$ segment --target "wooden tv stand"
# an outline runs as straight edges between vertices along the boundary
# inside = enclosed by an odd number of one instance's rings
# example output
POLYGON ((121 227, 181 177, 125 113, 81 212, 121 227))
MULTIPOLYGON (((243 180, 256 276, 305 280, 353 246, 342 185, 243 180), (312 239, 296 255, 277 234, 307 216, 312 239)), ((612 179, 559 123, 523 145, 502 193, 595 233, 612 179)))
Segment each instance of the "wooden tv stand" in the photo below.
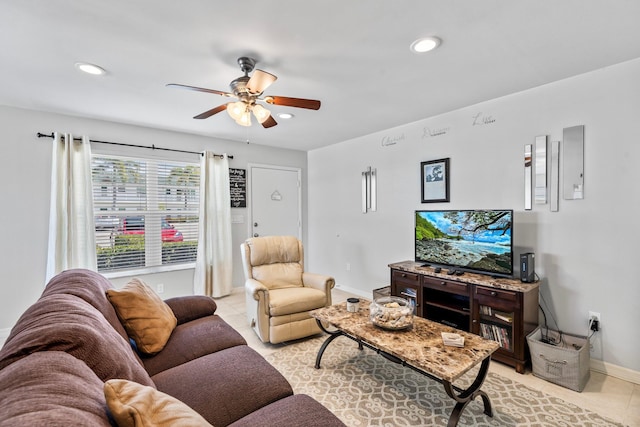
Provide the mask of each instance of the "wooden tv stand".
POLYGON ((493 359, 514 367, 518 373, 523 373, 531 358, 525 337, 538 326, 538 305, 539 283, 524 283, 519 280, 510 278, 495 278, 491 276, 466 272, 461 275, 448 275, 445 267, 437 274, 432 267, 411 260, 397 263, 389 264, 391 279, 391 295, 413 299, 416 309, 416 315, 500 342, 501 348, 492 354, 493 359))

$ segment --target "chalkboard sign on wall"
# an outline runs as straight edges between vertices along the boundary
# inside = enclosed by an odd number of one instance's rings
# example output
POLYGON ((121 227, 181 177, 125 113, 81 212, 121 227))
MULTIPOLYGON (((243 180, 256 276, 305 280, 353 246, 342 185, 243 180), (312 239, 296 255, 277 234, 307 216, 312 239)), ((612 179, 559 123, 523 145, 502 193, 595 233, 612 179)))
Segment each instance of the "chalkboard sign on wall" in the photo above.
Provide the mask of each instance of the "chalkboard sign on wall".
POLYGON ((229 168, 230 180, 230 190, 231 208, 246 208, 246 169, 241 169, 229 168))

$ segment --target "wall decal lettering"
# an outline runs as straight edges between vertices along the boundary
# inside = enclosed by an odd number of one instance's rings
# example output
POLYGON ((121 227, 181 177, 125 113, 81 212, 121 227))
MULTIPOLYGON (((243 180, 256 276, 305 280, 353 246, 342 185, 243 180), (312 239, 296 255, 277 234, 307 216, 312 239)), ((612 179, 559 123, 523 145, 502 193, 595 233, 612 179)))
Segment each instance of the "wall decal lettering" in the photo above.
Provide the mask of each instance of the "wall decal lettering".
POLYGON ((423 133, 422 138, 434 137, 441 136, 446 134, 450 131, 449 127, 438 128, 434 128, 424 127, 423 129, 423 133))
POLYGON ((495 119, 490 115, 485 115, 482 111, 474 116, 473 117, 473 121, 472 126, 487 125, 495 123, 496 119, 495 119))
POLYGON ((394 145, 401 141, 405 140, 405 135, 404 133, 399 136, 384 136, 381 141, 381 145, 384 147, 394 145))

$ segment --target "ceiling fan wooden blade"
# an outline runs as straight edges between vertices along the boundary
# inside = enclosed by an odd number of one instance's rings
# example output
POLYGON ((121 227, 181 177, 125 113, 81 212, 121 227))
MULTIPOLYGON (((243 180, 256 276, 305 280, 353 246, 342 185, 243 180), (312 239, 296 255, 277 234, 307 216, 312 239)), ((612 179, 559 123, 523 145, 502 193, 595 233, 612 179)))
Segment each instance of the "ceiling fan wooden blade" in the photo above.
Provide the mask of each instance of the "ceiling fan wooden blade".
POLYGON ((232 93, 220 91, 212 89, 203 88, 171 83, 166 85, 167 87, 171 87, 190 90, 215 94, 227 97, 235 97, 232 93))
POLYGON ((270 115, 262 124, 263 127, 265 128, 269 128, 277 125, 278 124, 273 117, 273 116, 270 115))
POLYGON ((194 117, 194 119, 205 119, 222 111, 226 110, 228 104, 224 104, 204 112, 194 117))
POLYGON ((277 78, 276 76, 270 73, 257 69, 256 69, 246 85, 247 90, 254 94, 259 94, 265 91, 277 78))
POLYGON ((270 104, 302 108, 316 110, 320 109, 321 103, 319 100, 304 99, 278 96, 268 96, 263 100, 270 104))

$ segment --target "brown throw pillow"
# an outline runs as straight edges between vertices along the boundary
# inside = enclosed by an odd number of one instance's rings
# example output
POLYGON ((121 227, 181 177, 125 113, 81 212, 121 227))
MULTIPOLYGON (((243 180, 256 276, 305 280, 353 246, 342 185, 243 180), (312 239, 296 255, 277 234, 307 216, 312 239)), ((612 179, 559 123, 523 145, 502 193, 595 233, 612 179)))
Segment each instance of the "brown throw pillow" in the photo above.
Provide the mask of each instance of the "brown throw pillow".
POLYGON ((118 379, 108 380, 104 385, 104 393, 108 407, 114 419, 120 427, 152 426, 193 427, 213 427, 204 418, 187 405, 171 396, 147 386, 126 380, 118 379))
POLYGON ((114 307, 119 318, 130 337, 135 340, 138 350, 144 353, 151 354, 157 353, 163 349, 177 323, 177 319, 170 308, 152 289, 139 279, 134 278, 121 289, 107 289, 107 296, 114 307))

